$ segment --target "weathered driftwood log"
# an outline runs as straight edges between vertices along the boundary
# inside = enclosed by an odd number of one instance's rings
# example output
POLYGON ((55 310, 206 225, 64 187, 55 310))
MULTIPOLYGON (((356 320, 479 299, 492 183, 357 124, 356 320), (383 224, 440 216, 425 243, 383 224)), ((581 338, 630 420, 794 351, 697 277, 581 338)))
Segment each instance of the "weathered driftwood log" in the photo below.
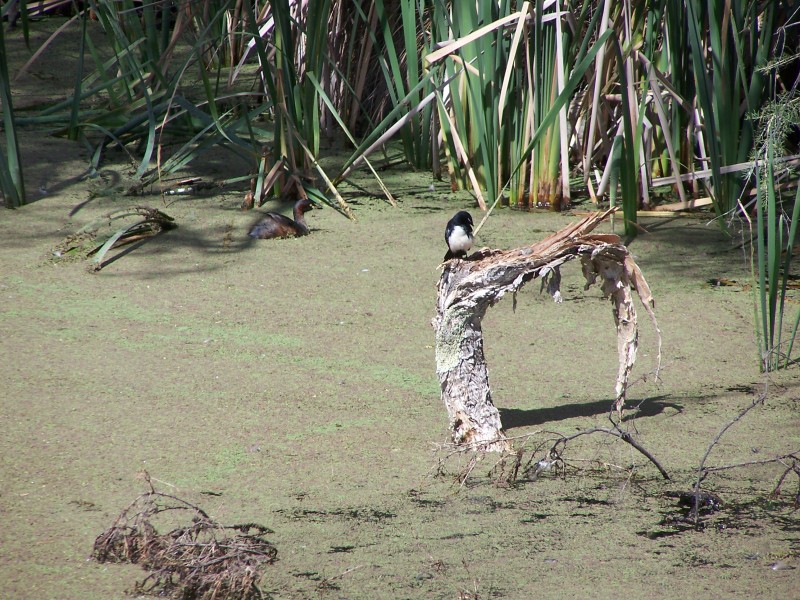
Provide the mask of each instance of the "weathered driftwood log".
POLYGON ((631 291, 635 290, 650 316, 657 333, 660 359, 660 334, 653 310, 654 302, 649 288, 639 268, 617 235, 589 233, 614 210, 592 214, 545 239, 532 245, 509 250, 481 250, 462 260, 446 261, 438 286, 437 315, 432 321, 436 334, 436 362, 442 397, 449 414, 453 442, 477 449, 499 451, 509 449, 510 445, 502 429, 499 413, 492 402, 483 344, 481 321, 487 309, 509 292, 515 292, 532 279, 541 278, 556 301, 560 301, 560 266, 567 262, 580 257, 587 289, 599 279, 603 294, 611 299, 618 336, 619 369, 616 382, 616 409, 620 413, 624 404, 628 379, 635 361, 638 341, 637 317, 631 291))

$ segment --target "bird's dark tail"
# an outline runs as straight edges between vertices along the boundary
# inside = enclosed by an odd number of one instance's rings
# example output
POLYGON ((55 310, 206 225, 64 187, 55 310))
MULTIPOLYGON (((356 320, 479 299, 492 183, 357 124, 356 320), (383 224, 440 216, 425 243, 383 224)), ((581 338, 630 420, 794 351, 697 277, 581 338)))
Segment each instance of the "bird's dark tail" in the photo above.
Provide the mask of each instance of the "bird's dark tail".
POLYGON ((443 262, 445 262, 454 258, 458 258, 462 259, 466 257, 467 253, 465 251, 461 251, 454 253, 450 250, 448 250, 443 260, 443 262))

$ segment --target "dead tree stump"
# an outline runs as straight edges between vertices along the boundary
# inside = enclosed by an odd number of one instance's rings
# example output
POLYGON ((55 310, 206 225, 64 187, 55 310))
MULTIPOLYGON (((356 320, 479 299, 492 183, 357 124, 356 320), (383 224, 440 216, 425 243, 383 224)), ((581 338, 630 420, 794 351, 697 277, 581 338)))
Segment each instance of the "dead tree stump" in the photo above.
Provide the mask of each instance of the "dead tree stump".
POLYGON ((432 322, 436 337, 436 363, 442 398, 448 411, 453 442, 478 450, 501 451, 510 449, 510 444, 503 431, 499 413, 492 402, 483 344, 481 321, 487 309, 509 292, 515 293, 527 282, 541 277, 555 301, 560 302, 560 266, 580 257, 587 289, 599 279, 603 294, 611 299, 618 338, 619 371, 617 376, 615 409, 620 413, 624 404, 628 379, 635 361, 638 342, 638 323, 631 290, 635 290, 651 318, 657 334, 660 360, 660 334, 653 309, 654 301, 649 288, 639 268, 618 236, 611 234, 590 234, 592 230, 611 213, 613 209, 600 213, 594 213, 541 241, 532 245, 509 250, 481 250, 462 260, 455 259, 446 262, 438 285, 437 313, 432 322))

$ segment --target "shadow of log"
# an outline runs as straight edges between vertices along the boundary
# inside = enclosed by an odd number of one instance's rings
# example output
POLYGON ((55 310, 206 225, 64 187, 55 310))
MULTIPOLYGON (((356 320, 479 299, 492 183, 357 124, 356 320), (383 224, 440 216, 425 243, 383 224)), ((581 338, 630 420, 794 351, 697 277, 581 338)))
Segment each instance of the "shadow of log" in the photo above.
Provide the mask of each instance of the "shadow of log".
MULTIPOLYGON (((502 422, 506 430, 516 428, 536 426, 550 422, 562 421, 575 418, 596 416, 610 413, 613 401, 610 397, 602 400, 577 404, 571 403, 553 407, 530 409, 499 408, 502 422)), ((666 396, 646 399, 641 403, 629 414, 625 415, 623 421, 652 417, 662 414, 667 409, 673 409, 677 412, 683 412, 683 405, 670 402, 665 402, 666 396)))

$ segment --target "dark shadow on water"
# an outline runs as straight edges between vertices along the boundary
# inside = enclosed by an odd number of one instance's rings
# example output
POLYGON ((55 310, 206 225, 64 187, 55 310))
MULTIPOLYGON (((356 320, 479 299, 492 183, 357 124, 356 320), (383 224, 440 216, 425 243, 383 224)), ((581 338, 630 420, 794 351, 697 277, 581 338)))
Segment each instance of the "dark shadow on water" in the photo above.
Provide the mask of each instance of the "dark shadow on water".
MULTIPOLYGON (((499 409, 504 429, 533 426, 580 417, 586 417, 607 414, 613 410, 613 399, 604 399, 603 400, 578 404, 569 404, 553 407, 537 409, 525 409, 503 408, 499 409)), ((660 396, 646 399, 640 403, 627 405, 623 421, 627 421, 631 419, 657 416, 669 408, 677 412, 683 412, 683 405, 672 402, 667 402, 667 396, 660 396)))
POLYGON ((655 396, 657 397, 648 398, 638 403, 631 403, 626 406, 626 410, 623 418, 623 422, 639 418, 653 417, 665 412, 665 409, 671 409, 676 413, 683 413, 683 404, 666 401, 670 396, 655 396))

